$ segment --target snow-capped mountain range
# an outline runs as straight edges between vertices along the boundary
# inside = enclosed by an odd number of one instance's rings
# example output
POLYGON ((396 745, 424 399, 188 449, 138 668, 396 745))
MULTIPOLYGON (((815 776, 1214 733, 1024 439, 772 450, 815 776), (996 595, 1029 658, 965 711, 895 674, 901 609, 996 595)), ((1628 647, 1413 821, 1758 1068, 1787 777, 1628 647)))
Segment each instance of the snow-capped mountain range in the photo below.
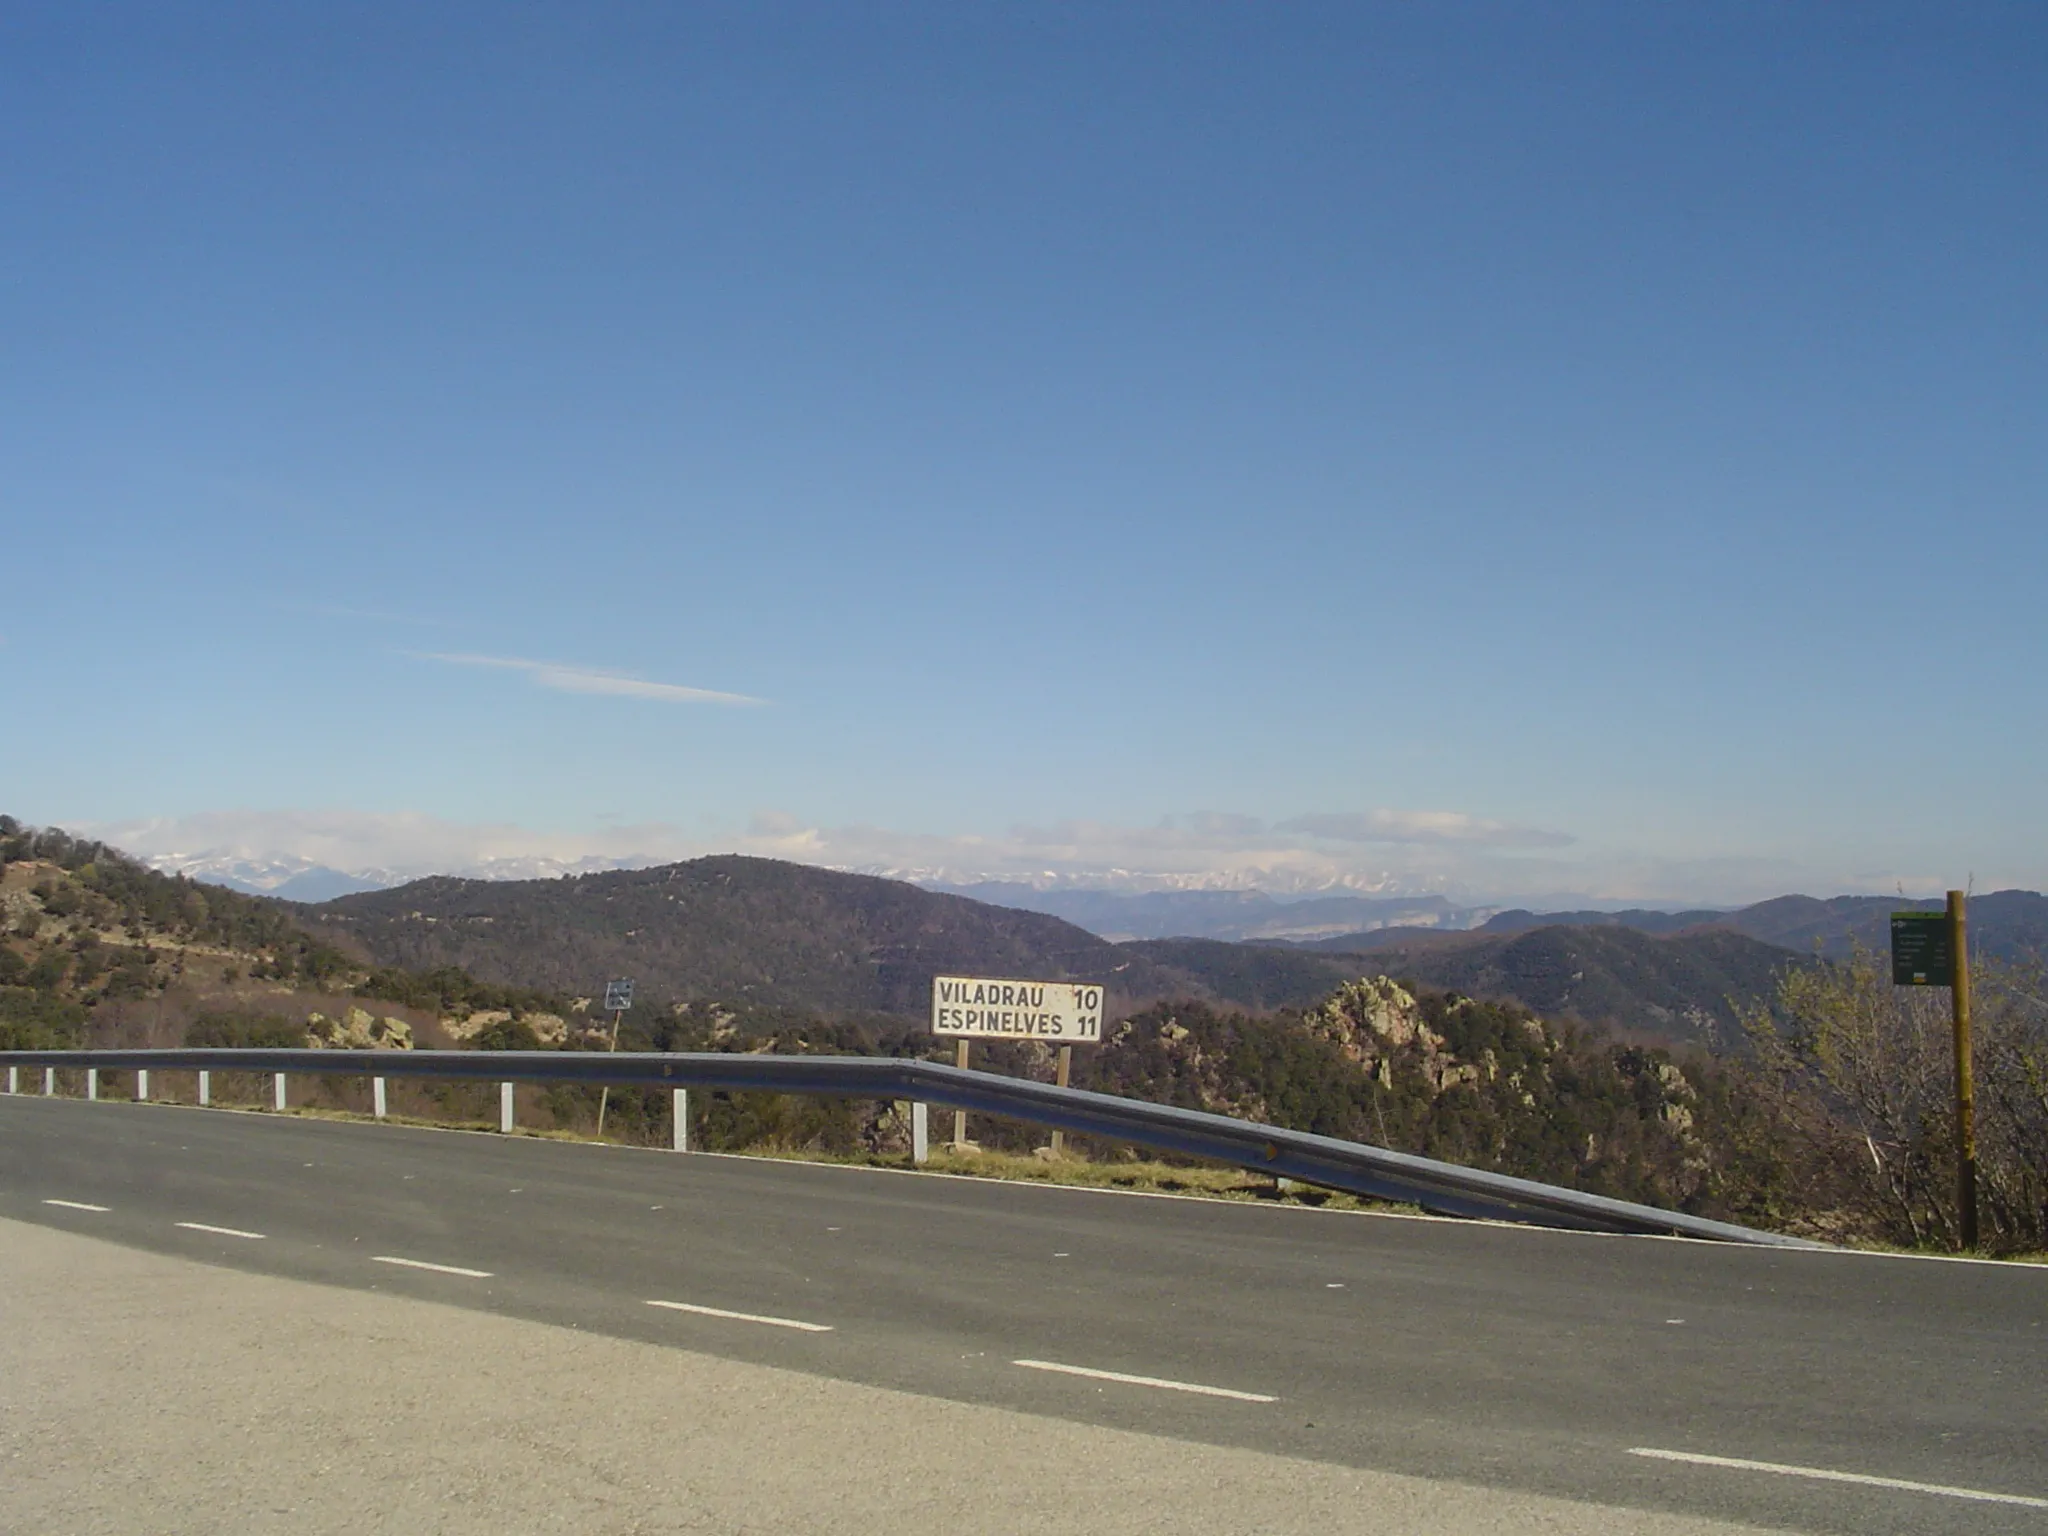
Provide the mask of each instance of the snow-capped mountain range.
MULTIPOLYGON (((1310 883, 1281 870, 1166 876, 1113 868, 1096 871, 1042 872, 1034 878, 991 878, 990 873, 965 869, 827 865, 1009 905, 1040 906, 1029 898, 1067 892, 1079 895, 1245 895, 1285 901, 1320 896, 1441 898, 1441 891, 1387 878, 1354 877, 1310 883)), ((455 866, 340 868, 284 853, 259 858, 222 850, 149 854, 145 861, 154 869, 248 893, 315 903, 358 892, 388 888, 435 875, 502 881, 558 878, 669 862, 655 857, 615 858, 591 856, 570 860, 533 856, 490 858, 455 866)))
MULTIPOLYGON (((849 870, 898 879, 1004 906, 1049 913, 1116 939, 1186 934, 1232 939, 1255 937, 1313 938, 1399 923, 1462 929, 1484 919, 1492 910, 1455 907, 1439 894, 1388 892, 1389 882, 1330 883, 1307 891, 1279 892, 1216 883, 1212 876, 1170 885, 1115 869, 1093 877, 1046 874, 1036 881, 961 879, 956 871, 891 869, 849 870)), ((492 880, 545 879, 652 865, 660 860, 586 858, 570 861, 540 857, 492 858, 458 868, 417 869, 371 868, 344 870, 286 854, 255 858, 217 851, 158 854, 146 859, 157 870, 253 894, 316 904, 361 891, 385 889, 433 874, 492 880)))
POLYGON ((537 857, 491 859, 456 868, 368 868, 344 870, 290 855, 254 858, 214 851, 191 854, 176 853, 151 855, 144 861, 157 870, 252 894, 306 902, 320 902, 361 891, 385 889, 434 875, 493 880, 520 880, 557 878, 619 868, 641 867, 657 861, 590 858, 567 861, 537 857))

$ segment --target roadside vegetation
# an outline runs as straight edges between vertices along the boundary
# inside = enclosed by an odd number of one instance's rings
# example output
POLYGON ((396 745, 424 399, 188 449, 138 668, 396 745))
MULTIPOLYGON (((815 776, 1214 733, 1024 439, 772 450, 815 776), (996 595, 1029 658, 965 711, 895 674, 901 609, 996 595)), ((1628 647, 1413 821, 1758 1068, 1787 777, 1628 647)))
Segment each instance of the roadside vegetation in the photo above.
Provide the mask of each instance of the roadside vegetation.
MULTIPOLYGON (((1076 1053, 1075 1086, 1353 1139, 1671 1209, 1837 1241, 1939 1252, 1956 1245, 1955 1162, 1946 994, 1892 988, 1875 956, 1787 969, 1771 1002, 1741 1007, 1742 1038, 1726 1051, 1624 1039, 1601 1029, 1378 975, 1347 980, 1311 1006, 1252 1012, 1207 1002, 1158 1002, 1115 1022, 1103 1045, 1076 1053)), ((102 845, 0 819, 0 1049, 143 1045, 425 1047, 515 1050, 607 1050, 610 1025, 584 998, 486 982, 453 965, 418 971, 374 963, 300 929, 286 906, 161 875, 102 845)), ((2048 988, 2038 970, 1995 963, 1979 968, 1977 1061, 1982 1232, 1986 1251, 2013 1255, 2048 1248, 2048 988)), ((622 1024, 619 1049, 950 1057, 950 1047, 898 1014, 643 997, 622 1024)), ((693 1092, 692 1144, 707 1150, 903 1164, 911 1147, 906 1106, 865 1101, 693 1092)), ((943 1151, 950 1115, 933 1112, 933 1166, 946 1171, 1267 1200, 1278 1192, 1266 1176, 1137 1157, 1131 1148, 1070 1137, 1063 1160, 1044 1158, 1045 1131, 981 1116, 970 1122, 978 1153, 943 1151)), ((437 1123, 496 1125, 494 1085, 391 1080, 393 1116, 437 1123)), ((600 1110, 596 1088, 520 1088, 519 1125, 538 1134, 593 1136, 600 1110)), ((661 1146, 671 1137, 667 1091, 613 1090, 604 1111, 606 1139, 661 1146)), ((976 1066, 1050 1081, 1052 1050, 1018 1043, 975 1046, 976 1066)), ((324 1078, 294 1086, 296 1104, 336 1113, 369 1113, 367 1084, 324 1078)), ((215 1095, 257 1102, 267 1086, 221 1076, 215 1095)))
MULTIPOLYGON (((1947 990, 1894 987, 1881 957, 1860 948, 1848 962, 1786 976, 1774 1011, 1750 1009, 1744 1021, 1754 1057, 1744 1072, 1783 1170, 1760 1217, 1907 1248, 1951 1248, 1959 1242, 1957 1137, 1952 1028, 1947 990)), ((1974 966, 1973 1002, 1980 1240, 1992 1252, 2048 1250, 2048 982, 2040 967, 1981 961, 1974 966)))

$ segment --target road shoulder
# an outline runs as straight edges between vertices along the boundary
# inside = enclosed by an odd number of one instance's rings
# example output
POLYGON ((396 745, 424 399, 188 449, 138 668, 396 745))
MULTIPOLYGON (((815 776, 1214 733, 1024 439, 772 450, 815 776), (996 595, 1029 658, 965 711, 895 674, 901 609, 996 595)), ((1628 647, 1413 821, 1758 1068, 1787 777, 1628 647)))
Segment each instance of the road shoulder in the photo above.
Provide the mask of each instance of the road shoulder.
POLYGON ((1752 1528, 1358 1470, 936 1400, 436 1304, 227 1270, 26 1224, 0 1221, 0 1290, 11 1302, 0 1338, 0 1452, 7 1528, 20 1533, 95 1532, 504 1532, 860 1532, 907 1526, 1021 1533, 1459 1533, 1541 1531, 1570 1536, 1714 1536, 1752 1528))

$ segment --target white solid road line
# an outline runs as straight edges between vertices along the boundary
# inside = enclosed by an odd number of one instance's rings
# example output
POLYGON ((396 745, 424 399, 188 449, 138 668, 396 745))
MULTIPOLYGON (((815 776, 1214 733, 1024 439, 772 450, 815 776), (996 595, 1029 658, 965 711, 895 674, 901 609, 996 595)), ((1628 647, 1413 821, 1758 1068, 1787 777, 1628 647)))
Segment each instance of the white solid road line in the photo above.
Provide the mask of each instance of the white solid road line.
POLYGON ((491 1272, 392 1256, 373 1256, 371 1261, 391 1265, 470 1278, 492 1278, 491 1272))
POLYGON ((1632 1456, 1728 1469, 1751 1471, 1927 1494, 1966 1500, 2048 1510, 2048 1498, 2033 1497, 1802 1466, 1643 1447, 1628 1448, 1632 1456))
POLYGON ((45 1199, 42 1203, 51 1206, 98 1213, 107 1213, 111 1209, 106 1206, 59 1199, 45 1199))
POLYGON ((833 1326, 771 1316, 752 1314, 707 1306, 664 1300, 650 1300, 645 1304, 658 1308, 723 1319, 747 1322, 807 1332, 820 1333, 833 1331, 833 1326))
POLYGON ((1020 1359, 1012 1361, 1013 1365, 1029 1369, 1249 1402, 1268 1403, 1279 1401, 1273 1396, 1206 1385, 1038 1360, 1020 1359))
POLYGON ((212 1234, 252 1240, 261 1240, 265 1238, 265 1234, 187 1221, 182 1221, 174 1224, 181 1228, 212 1234))

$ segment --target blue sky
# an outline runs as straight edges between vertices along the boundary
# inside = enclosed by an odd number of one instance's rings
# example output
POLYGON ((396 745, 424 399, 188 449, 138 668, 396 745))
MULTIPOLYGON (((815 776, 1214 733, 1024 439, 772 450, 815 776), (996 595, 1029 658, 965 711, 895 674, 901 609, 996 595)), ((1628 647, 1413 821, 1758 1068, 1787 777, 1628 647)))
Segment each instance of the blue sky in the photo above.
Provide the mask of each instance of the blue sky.
POLYGON ((2044 884, 2048 388, 2048 10, 2011 6, 820 5, 15 7, 0 17, 0 705, 20 733, 0 759, 0 806, 35 822, 109 826, 152 853, 225 847, 413 869, 495 853, 653 858, 732 846, 876 868, 1311 884, 1338 878, 1512 893, 1732 901, 1777 892, 2044 884))

